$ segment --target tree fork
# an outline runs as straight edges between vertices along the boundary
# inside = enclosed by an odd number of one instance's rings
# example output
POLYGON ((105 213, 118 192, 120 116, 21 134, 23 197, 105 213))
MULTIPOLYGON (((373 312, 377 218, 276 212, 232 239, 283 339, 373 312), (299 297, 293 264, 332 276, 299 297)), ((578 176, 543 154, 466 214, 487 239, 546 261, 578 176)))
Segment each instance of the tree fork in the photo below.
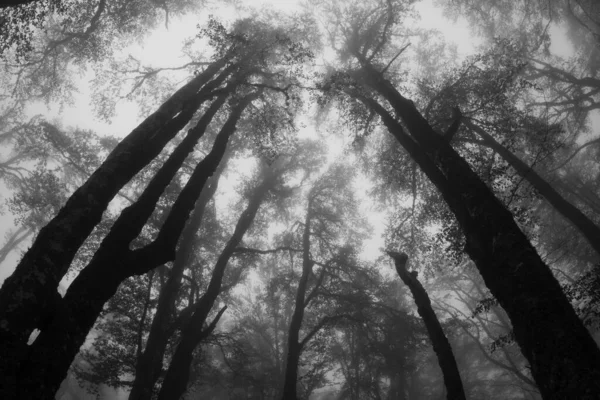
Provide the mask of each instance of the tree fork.
MULTIPOLYGON (((600 351, 576 314, 550 270, 543 262, 527 238, 515 223, 511 214, 499 201, 464 160, 440 135, 436 133, 422 116, 411 101, 405 98, 370 65, 364 63, 363 81, 386 99, 404 123, 419 146, 414 149, 430 160, 430 164, 417 162, 439 190, 456 217, 465 235, 466 243, 465 250, 477 266, 487 286, 507 312, 513 325, 516 340, 531 366, 532 374, 545 399, 562 399, 566 398, 595 399, 600 395, 600 351), (432 161, 437 168, 431 168, 432 161)), ((385 122, 393 135, 402 130, 402 125, 393 120, 385 122)))
POLYGON ((269 174, 255 190, 246 208, 242 213, 236 225, 234 232, 221 253, 215 265, 210 282, 206 291, 194 306, 193 314, 182 331, 181 339, 172 358, 158 396, 158 400, 178 399, 184 394, 188 383, 194 349, 198 346, 201 341, 207 336, 202 328, 221 290, 222 281, 228 263, 246 232, 250 227, 266 195, 274 182, 273 177, 269 174))
POLYGON ((225 72, 211 83, 206 83, 227 63, 225 58, 212 64, 204 71, 179 90, 117 145, 104 162, 70 198, 57 215, 40 232, 17 266, 15 272, 5 280, 0 291, 0 376, 6 376, 23 355, 29 336, 34 329, 40 326, 60 298, 57 292, 58 284, 66 272, 78 249, 100 221, 109 203, 123 186, 158 154, 163 148, 191 118, 202 102, 212 96, 211 92, 219 86, 229 73, 225 72), (195 110, 187 106, 187 111, 177 115, 189 101, 195 104, 195 110))
POLYGON ((171 310, 178 294, 184 270, 188 267, 195 237, 203 218, 205 208, 217 189, 219 177, 226 163, 222 160, 209 186, 204 188, 196 204, 195 209, 183 232, 169 278, 159 294, 156 311, 152 322, 144 351, 137 362, 134 382, 128 400, 149 400, 152 395, 152 390, 162 369, 163 359, 169 337, 171 310))
POLYGON ((594 222, 568 201, 534 170, 505 147, 497 141, 483 129, 475 124, 467 118, 463 118, 463 124, 478 135, 483 139, 483 144, 495 151, 516 170, 518 174, 529 182, 558 212, 575 226, 587 240, 590 245, 600 257, 600 228, 594 222))
MULTIPOLYGON (((211 106, 197 124, 188 134, 153 178, 137 201, 123 211, 100 246, 89 265, 85 267, 72 283, 48 327, 42 331, 34 343, 29 348, 28 357, 13 373, 17 374, 17 388, 11 390, 20 392, 18 398, 45 398, 54 395, 79 349, 100 313, 105 302, 113 296, 121 282, 127 278, 136 274, 142 274, 173 259, 175 251, 165 251, 161 256, 149 260, 140 256, 140 250, 129 250, 129 244, 138 235, 153 211, 156 202, 200 137, 216 112, 220 109, 227 96, 223 93, 211 106)), ((181 206, 177 206, 183 196, 190 194, 189 186, 193 186, 192 195, 197 191, 196 199, 205 182, 215 169, 213 151, 198 165, 173 206, 168 218, 175 214, 182 214, 181 206)), ((229 135, 235 126, 230 123, 231 118, 239 119, 239 112, 234 112, 221 131, 229 135)), ((181 231, 171 231, 176 243, 181 231)), ((159 234, 166 228, 164 224, 159 234)))

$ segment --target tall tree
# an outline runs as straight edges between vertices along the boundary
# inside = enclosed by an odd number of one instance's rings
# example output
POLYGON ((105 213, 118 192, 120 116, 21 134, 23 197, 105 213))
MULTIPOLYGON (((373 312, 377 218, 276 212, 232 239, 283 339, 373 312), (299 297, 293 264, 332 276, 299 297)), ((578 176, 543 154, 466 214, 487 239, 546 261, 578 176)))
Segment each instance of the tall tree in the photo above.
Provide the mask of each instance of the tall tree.
POLYGON ((600 392, 600 351, 575 313, 550 270, 543 262, 532 245, 514 221, 512 216, 464 160, 441 135, 434 130, 412 101, 402 95, 386 75, 390 64, 383 49, 389 44, 389 34, 398 20, 391 3, 371 10, 367 13, 357 12, 357 18, 346 23, 344 43, 348 54, 353 58, 347 71, 333 79, 339 90, 362 103, 372 112, 379 116, 388 130, 402 145, 438 189, 460 225, 466 240, 465 252, 474 260, 486 284, 508 314, 514 327, 515 339, 531 365, 533 376, 540 388, 542 395, 547 398, 561 398, 575 395, 582 398, 595 398, 600 392), (392 111, 387 110, 388 103, 392 111))
POLYGON ((183 232, 176 256, 168 278, 165 284, 161 289, 156 309, 145 347, 137 362, 132 390, 129 399, 147 399, 151 397, 154 386, 162 369, 164 356, 173 322, 172 310, 174 310, 177 297, 181 294, 180 289, 185 270, 190 267, 196 234, 203 219, 205 208, 217 189, 219 179, 225 163, 221 162, 218 169, 208 185, 204 188, 197 202, 194 210, 183 232))
POLYGON ((305 316, 307 309, 321 294, 324 284, 331 279, 329 268, 338 263, 338 259, 344 252, 343 248, 336 251, 335 240, 350 240, 342 236, 349 222, 347 220, 353 206, 353 199, 348 187, 351 179, 350 173, 351 169, 341 164, 333 164, 313 185, 308 192, 306 209, 302 226, 302 234, 299 242, 301 258, 301 273, 296 290, 293 313, 289 324, 285 373, 282 391, 282 399, 296 399, 298 395, 299 366, 302 353, 311 339, 326 325, 331 323, 340 318, 340 315, 332 315, 318 316, 318 322, 310 329, 303 329, 306 333, 301 340, 302 325, 306 325, 305 316), (313 268, 317 262, 320 268, 317 275, 313 272, 313 268), (318 261, 317 256, 322 257, 324 261, 318 261))
POLYGON ((2 346, 0 351, 2 355, 1 370, 19 358, 33 329, 40 327, 44 319, 58 300, 56 290, 58 284, 66 272, 76 252, 100 220, 109 203, 123 186, 158 154, 166 144, 189 120, 206 97, 225 77, 216 80, 202 91, 197 92, 226 62, 222 59, 190 82, 174 95, 156 112, 142 123, 113 150, 106 160, 70 198, 58 214, 40 232, 29 250, 25 254, 12 275, 4 282, 0 292, 0 311, 2 346))
MULTIPOLYGON (((210 122, 213 116, 222 106, 230 93, 250 74, 259 75, 273 58, 264 53, 259 53, 260 57, 254 57, 254 63, 246 62, 230 84, 224 88, 203 116, 153 178, 138 200, 122 212, 90 263, 71 285, 64 299, 58 300, 59 305, 52 316, 42 328, 42 332, 33 345, 27 349, 27 360, 21 364, 16 356, 12 358, 12 364, 21 366, 15 369, 19 381, 32 383, 19 385, 8 390, 31 391, 30 396, 37 397, 32 393, 53 393, 64 376, 66 369, 82 343, 103 305, 114 292, 122 280, 128 276, 145 272, 172 259, 179 235, 203 185, 218 165, 226 146, 229 137, 235 130, 236 125, 244 110, 259 94, 255 92, 233 101, 231 114, 218 135, 212 151, 197 167, 176 201, 156 238, 151 244, 137 250, 129 250, 128 245, 139 233, 153 210, 157 200, 210 122), (62 368, 44 362, 52 359, 63 362, 62 368), (107 273, 107 265, 112 265, 111 273, 107 273), (46 384, 33 384, 42 379, 46 384), (96 284, 101 280, 105 281, 103 285, 96 284)), ((265 35, 273 33, 259 30, 255 31, 256 45, 272 49, 287 41, 278 36, 268 42, 265 35)), ((193 104, 184 106, 184 112, 178 114, 173 121, 181 124, 181 117, 192 117, 199 100, 193 104)), ((126 162, 140 161, 128 154, 126 162)), ((117 152, 124 142, 113 152, 124 158, 125 154, 117 152)), ((225 52, 230 50, 228 44, 222 43, 225 52)), ((147 140, 142 149, 150 147, 147 140)), ((272 79, 267 85, 275 87, 272 79)), ((100 170, 112 159, 109 155, 109 159, 100 170)), ((248 44, 243 50, 250 50, 248 44)), ((109 191, 103 190, 102 195, 109 191)))
POLYGON ((250 228, 262 204, 270 197, 286 192, 282 179, 286 173, 290 172, 292 167, 298 168, 297 159, 293 156, 290 164, 281 159, 276 161, 270 166, 263 165, 260 181, 250 192, 247 205, 236 224, 234 232, 223 249, 216 262, 206 291, 194 304, 192 313, 187 324, 183 327, 181 337, 166 373, 158 398, 163 399, 179 398, 187 389, 194 350, 207 335, 214 326, 222 311, 217 316, 209 326, 205 327, 206 320, 222 289, 222 284, 227 265, 241 242, 245 234, 250 228))
POLYGON ((552 206, 575 226, 576 226, 589 243, 592 248, 600 255, 600 226, 596 225, 592 219, 588 217, 568 201, 542 177, 530 166, 525 163, 498 142, 488 133, 482 128, 467 118, 463 119, 466 127, 481 137, 482 144, 491 148, 496 152, 504 159, 546 199, 552 206))

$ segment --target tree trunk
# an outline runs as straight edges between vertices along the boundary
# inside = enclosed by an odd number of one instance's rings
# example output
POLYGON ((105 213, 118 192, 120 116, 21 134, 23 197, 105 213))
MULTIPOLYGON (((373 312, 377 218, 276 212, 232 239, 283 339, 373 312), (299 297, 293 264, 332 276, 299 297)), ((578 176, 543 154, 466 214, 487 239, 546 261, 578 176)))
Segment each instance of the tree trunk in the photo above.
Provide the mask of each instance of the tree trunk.
POLYGON ((471 122, 468 118, 463 118, 463 124, 476 133, 482 138, 485 145, 495 151, 516 170, 519 175, 525 179, 564 217, 576 226, 599 256, 600 256, 600 228, 589 218, 578 209, 561 196, 555 189, 530 167, 498 142, 480 127, 471 122))
POLYGON ((212 182, 204 188, 196 204, 196 208, 183 232, 171 273, 159 296, 156 311, 152 322, 145 349, 138 361, 136 367, 135 379, 129 396, 129 400, 148 400, 152 398, 153 389, 162 369, 164 355, 169 338, 170 328, 172 322, 172 311, 178 295, 184 271, 189 265, 193 250, 197 232, 200 227, 205 208, 217 189, 219 177, 226 163, 223 159, 211 180, 212 182))
POLYGON ((0 265, 2 264, 10 253, 17 248, 20 243, 26 239, 33 233, 32 229, 26 226, 20 226, 16 231, 12 232, 0 250, 0 265))
POLYGON ((144 248, 129 251, 129 244, 139 233, 145 224, 162 192, 171 180, 212 118, 210 114, 216 112, 225 99, 224 94, 216 101, 181 143, 153 178, 136 203, 124 209, 88 266, 84 268, 70 286, 53 319, 29 348, 29 357, 18 370, 18 388, 21 398, 46 398, 54 395, 74 358, 105 303, 116 291, 121 282, 131 276, 142 274, 175 258, 176 245, 188 217, 206 181, 217 168, 230 137, 243 110, 254 97, 248 95, 233 111, 217 136, 212 150, 197 166, 175 202, 156 239, 144 248))
MULTIPOLYGON (((0 376, 8 376, 24 355, 28 339, 35 328, 43 328, 44 323, 52 314, 52 310, 60 298, 57 292, 58 284, 67 271, 76 252, 98 223, 111 200, 127 182, 161 152, 164 147, 189 121, 203 101, 213 96, 213 92, 229 74, 228 69, 211 82, 206 84, 226 63, 227 59, 222 59, 213 64, 174 94, 155 112, 147 118, 125 138, 120 142, 103 163, 71 197, 57 215, 41 230, 11 276, 5 280, 0 291, 0 376)), ((12 383, 5 380, 0 396, 12 383)))
POLYGON ((189 321, 183 329, 180 341, 173 356, 158 396, 158 400, 166 400, 179 399, 185 392, 187 388, 194 351, 201 341, 208 336, 203 328, 207 317, 220 293, 223 277, 228 263, 235 250, 239 245, 244 235, 251 225, 262 203, 275 181, 273 176, 268 171, 266 176, 261 184, 256 188, 246 208, 237 222, 234 232, 221 253, 215 265, 209 286, 204 294, 194 306, 194 311, 189 321))
POLYGON ((303 263, 302 274, 297 288, 294 312, 290 324, 288 335, 287 355, 282 400, 297 400, 297 390, 298 368, 302 347, 299 337, 300 331, 302 324, 305 307, 305 301, 308 279, 312 271, 313 263, 310 257, 310 233, 312 213, 311 208, 312 201, 309 200, 303 235, 303 263))
POLYGON ((447 400, 465 400, 466 398, 462 382, 456 361, 450 344, 437 318, 433 309, 428 295, 416 276, 416 272, 409 273, 406 269, 406 264, 408 257, 405 253, 387 252, 394 260, 397 272, 404 283, 409 287, 418 308, 418 312, 423 320, 427 330, 443 374, 444 382, 447 392, 447 400))
POLYGON ((40 0, 3 0, 0 4, 0 9, 5 8, 14 7, 28 4, 40 0))
MULTIPOLYGON (((545 399, 597 399, 600 395, 600 351, 568 301, 557 281, 513 219, 511 214, 495 197, 491 191, 471 169, 467 162, 439 135, 435 132, 419 112, 412 101, 405 98, 366 61, 362 79, 388 101, 413 136, 406 135, 402 126, 381 105, 369 98, 361 98, 371 109, 379 114, 387 127, 437 187, 463 230, 466 241, 465 251, 475 263, 487 286, 508 314, 514 327, 515 338, 531 367, 532 373, 545 399)), ((359 99, 361 94, 353 93, 359 99)))

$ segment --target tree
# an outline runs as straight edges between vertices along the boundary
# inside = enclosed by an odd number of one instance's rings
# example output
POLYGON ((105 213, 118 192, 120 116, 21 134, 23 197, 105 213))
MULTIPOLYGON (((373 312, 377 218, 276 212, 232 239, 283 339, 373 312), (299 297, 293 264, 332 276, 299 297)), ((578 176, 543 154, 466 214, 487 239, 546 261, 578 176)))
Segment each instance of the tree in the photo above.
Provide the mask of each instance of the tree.
POLYGON ((339 263, 345 251, 344 247, 336 251, 334 245, 335 241, 343 238, 344 231, 348 216, 351 212, 353 205, 352 195, 348 192, 348 186, 350 182, 349 168, 342 164, 330 166, 327 172, 314 183, 307 195, 307 202, 300 244, 302 270, 297 286, 293 311, 289 326, 285 372, 282 394, 282 399, 296 399, 298 395, 299 366, 301 354, 309 342, 324 326, 343 318, 344 314, 335 313, 319 318, 310 331, 309 329, 301 340, 300 335, 307 308, 321 295, 328 280, 335 281, 330 271, 333 266, 339 263), (317 276, 313 271, 313 266, 317 264, 316 253, 326 259, 319 262, 320 270, 317 276))
POLYGON ((417 305, 419 314, 423 320, 428 331, 430 339, 439 361, 444 377, 444 381, 447 391, 447 399, 466 399, 461 378, 452 349, 435 313, 432 308, 429 298, 426 291, 418 280, 416 271, 408 272, 406 269, 406 264, 408 257, 405 253, 387 252, 393 258, 396 268, 398 274, 402 280, 410 289, 417 305))
POLYGON ((467 146, 474 144, 490 148, 496 153, 524 179, 560 213, 579 229, 595 251, 600 255, 600 227, 592 220, 567 200, 542 177, 534 168, 535 164, 544 164, 561 145, 565 131, 559 124, 552 124, 536 116, 530 111, 525 111, 516 106, 518 99, 533 84, 518 76, 526 65, 521 59, 518 47, 509 40, 497 40, 491 50, 470 58, 458 71, 452 73, 438 89, 434 83, 424 81, 421 85, 422 89, 428 92, 434 92, 426 105, 425 113, 431 120, 441 120, 446 108, 452 105, 461 109, 455 109, 452 126, 446 134, 446 140, 453 140, 458 147, 463 142, 461 148, 463 154, 473 153, 467 146), (523 154, 530 154, 532 166, 523 161, 499 141, 505 142, 513 148, 519 148, 523 154), (524 129, 527 135, 520 133, 524 129))
MULTIPOLYGON (((205 292, 196 302, 193 307, 193 311, 187 323, 183 328, 181 338, 169 365, 158 398, 163 399, 179 398, 185 391, 188 384, 192 359, 194 350, 214 327, 224 309, 220 311, 208 327, 204 326, 209 313, 221 291, 224 274, 229 261, 240 244, 246 232, 251 226, 258 211, 264 201, 270 196, 289 191, 285 190, 282 179, 290 166, 278 159, 272 166, 263 166, 261 182, 249 193, 248 204, 240 217, 233 233, 217 260, 211 276, 210 282, 205 292)), ((292 157, 291 163, 297 162, 298 158, 292 157)))
MULTIPOLYGON (((436 308, 450 316, 448 326, 464 333, 464 337, 473 344, 468 352, 482 360, 473 367, 468 367, 475 374, 477 381, 464 386, 481 386, 479 396, 507 398, 515 395, 515 387, 535 397, 539 397, 537 387, 531 377, 528 365, 516 347, 513 337, 512 328, 506 314, 485 288, 481 279, 471 262, 467 262, 460 274, 454 274, 447 276, 440 276, 436 286, 441 293, 450 291, 452 295, 436 296, 434 302, 436 308), (492 389, 487 383, 486 375, 494 376, 492 389), (499 389, 504 385, 504 390, 499 389)), ((461 358, 465 351, 460 350, 461 358)), ((470 396, 475 395, 470 390, 470 396)))
POLYGON ((333 328, 334 343, 330 348, 333 360, 339 365, 339 373, 343 378, 343 382, 338 392, 338 397, 356 400, 365 398, 374 399, 404 400, 408 398, 416 398, 416 393, 410 394, 411 375, 417 368, 417 355, 422 348, 422 338, 424 334, 421 327, 421 321, 407 313, 397 282, 388 280, 375 268, 364 268, 354 281, 354 287, 345 294, 348 307, 359 311, 351 314, 353 319, 345 319, 333 328))
POLYGON ((158 111, 148 118, 113 150, 106 160, 70 198, 57 215, 39 233, 32 246, 22 259, 14 273, 3 284, 0 294, 0 318, 2 322, 2 364, 11 360, 18 360, 26 342, 33 329, 39 327, 57 301, 56 287, 66 272, 76 252, 95 226, 100 222, 103 213, 112 199, 127 182, 159 153, 166 144, 189 120, 203 101, 203 97, 219 84, 219 79, 204 90, 203 94, 194 94, 226 61, 220 59, 213 67, 196 77, 168 100, 158 111), (196 99, 195 104, 183 105, 192 97, 196 99), (30 294, 26 296, 16 295, 24 289, 30 294), (183 106, 185 112, 177 114, 183 106))
POLYGON ((595 251, 600 255, 600 227, 592 220, 565 199, 531 167, 526 164, 499 143, 483 129, 467 119, 463 119, 465 126, 479 135, 482 139, 483 145, 490 147, 500 155, 524 178, 548 201, 583 234, 595 251))
MULTIPOLYGON (((111 229, 90 263, 74 281, 64 299, 54 297, 51 305, 58 304, 52 315, 41 327, 41 315, 30 312, 33 320, 26 321, 29 327, 40 326, 43 332, 28 350, 27 360, 22 364, 12 348, 5 342, 12 356, 4 359, 11 366, 20 365, 17 369, 21 381, 34 382, 47 374, 46 385, 19 385, 21 390, 36 390, 40 394, 54 391, 105 302, 109 299, 123 279, 131 275, 143 273, 173 258, 178 237, 203 185, 218 165, 228 140, 244 110, 264 89, 254 92, 246 90, 247 95, 232 100, 232 110, 215 141, 212 151, 197 167, 179 196, 155 240, 148 246, 130 251, 127 246, 140 232, 161 194, 205 130, 212 118, 223 105, 231 92, 235 91, 248 75, 260 76, 261 72, 273 59, 268 53, 251 50, 247 41, 241 54, 244 64, 231 63, 220 76, 197 94, 192 92, 216 70, 233 58, 238 37, 219 32, 214 38, 215 43, 224 36, 230 43, 221 42, 223 57, 184 87, 117 147, 105 162, 71 198, 59 215, 38 235, 39 246, 49 246, 42 238, 58 225, 66 235, 52 236, 60 245, 60 253, 54 248, 50 250, 58 261, 69 261, 89 231, 98 221, 90 216, 98 218, 112 196, 143 163, 151 160, 174 134, 191 118, 209 90, 216 88, 235 68, 240 68, 227 86, 217 92, 219 97, 215 100, 154 177, 135 203, 124 210, 111 229), (87 218, 74 221, 79 230, 58 221, 72 218, 78 208, 88 209, 87 218), (62 360, 63 368, 43 364, 49 359, 62 360), (155 136, 149 128, 155 128, 161 121, 167 124, 155 136), (112 272, 107 274, 106 265, 112 265, 112 272), (177 113, 184 99, 183 112, 177 113), (48 355, 58 352, 55 358, 48 355), (107 284, 96 285, 101 280, 107 284)), ((31 275, 32 271, 27 269, 28 263, 36 252, 34 244, 15 273, 4 285, 3 299, 8 300, 8 287, 16 288, 19 274, 31 275)), ((257 30, 254 43, 266 49, 288 44, 284 36, 275 36, 270 42, 264 39, 273 33, 257 30)), ((26 329, 9 329, 13 342, 22 343, 26 329)), ((292 51, 301 51, 290 57, 292 63, 304 58, 306 54, 302 48, 292 47, 292 51)), ((36 280, 39 291, 51 292, 52 283, 36 280)), ((62 264, 60 270, 44 270, 47 276, 50 272, 61 277, 66 269, 62 264)), ((40 299, 31 295, 29 307, 37 306, 40 299)), ((22 321, 23 310, 18 314, 14 308, 7 309, 22 321)), ((268 86, 276 88, 275 84, 270 74, 268 86)))
POLYGON ((600 351, 576 315, 550 270, 542 261, 534 248, 514 221, 512 216, 449 143, 431 127, 412 101, 403 96, 385 74, 390 63, 382 58, 386 54, 380 51, 386 44, 397 17, 384 5, 385 14, 375 13, 360 22, 349 22, 345 44, 348 52, 356 63, 348 70, 334 76, 329 85, 362 103, 372 112, 379 116, 388 130, 402 145, 438 189, 460 225, 466 240, 465 251, 476 264, 488 287, 508 314, 513 325, 516 340, 531 365, 533 376, 540 388, 542 395, 548 398, 557 398, 576 395, 582 398, 592 398, 600 394, 600 351), (398 119, 384 107, 388 103, 398 119), (561 360, 559 365, 552 361, 555 357, 561 360))

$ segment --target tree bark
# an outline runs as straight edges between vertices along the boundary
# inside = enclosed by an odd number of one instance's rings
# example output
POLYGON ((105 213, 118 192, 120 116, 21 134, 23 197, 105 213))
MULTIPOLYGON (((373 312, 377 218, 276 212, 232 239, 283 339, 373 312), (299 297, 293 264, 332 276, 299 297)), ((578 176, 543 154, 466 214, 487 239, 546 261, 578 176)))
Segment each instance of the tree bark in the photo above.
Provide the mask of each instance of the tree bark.
POLYGON ((510 213, 471 169, 467 162, 429 125, 416 108, 413 102, 405 98, 367 62, 363 62, 363 71, 359 78, 387 100, 413 136, 408 136, 401 125, 377 102, 369 98, 361 98, 371 109, 379 114, 387 127, 437 187, 463 230, 466 241, 465 251, 475 263, 487 286, 508 314, 514 327, 515 339, 531 366, 532 374, 545 399, 596 399, 600 394, 600 351, 576 314, 550 270, 543 262, 527 238, 514 221, 510 213))
POLYGON ((137 363, 134 383, 129 396, 129 400, 148 400, 152 398, 153 389, 162 369, 164 355, 171 331, 170 327, 172 323, 172 311, 179 292, 184 271, 189 265, 197 232, 200 227, 206 206, 217 190, 219 177, 226 164, 224 159, 212 178, 210 183, 202 192, 191 217, 183 232, 171 273, 159 296, 157 306, 144 351, 137 363))
MULTIPOLYGON (((226 58, 213 64, 174 94, 155 112, 147 118, 124 139, 120 142, 103 163, 71 197, 59 212, 39 233, 31 246, 17 266, 15 272, 5 280, 0 291, 0 376, 8 376, 24 355, 28 339, 35 328, 43 328, 44 320, 51 316, 53 308, 60 298, 57 292, 58 284, 65 274, 76 252, 98 223, 111 200, 128 181, 160 153, 164 147, 188 122, 202 103, 213 96, 213 92, 229 74, 228 69, 211 82, 206 84, 226 63, 226 58)), ((4 388, 11 386, 11 382, 5 381, 4 388)))
POLYGON ((485 146, 489 147, 495 151, 516 170, 518 174, 529 182, 555 209, 575 226, 582 234, 600 257, 600 227, 578 209, 559 194, 555 189, 530 167, 497 141, 483 129, 472 122, 467 118, 463 118, 462 123, 481 137, 485 146))
POLYGON ((312 215, 311 207, 312 202, 310 198, 304 225, 303 240, 303 255, 302 274, 298 286, 296 294, 294 310, 290 323, 288 334, 287 356, 283 389, 282 400, 297 400, 297 393, 298 366, 302 348, 299 336, 304 314, 305 306, 305 300, 308 280, 312 271, 313 263, 310 257, 310 234, 312 215))
POLYGON ((262 203, 275 181, 273 176, 269 171, 263 181, 255 190, 246 208, 241 215, 236 225, 234 232, 221 253, 215 265, 209 285, 205 293, 194 306, 194 311, 189 321, 184 328, 179 343, 171 361, 158 396, 159 400, 179 399, 185 392, 187 388, 194 351, 201 341, 208 336, 203 329, 207 317, 221 291, 222 280, 228 263, 246 232, 250 227, 262 203))
POLYGON ((24 5, 35 2, 40 0, 3 0, 0 4, 0 9, 5 8, 14 7, 24 5))
POLYGON ((153 178, 136 203, 124 209, 91 261, 73 281, 50 323, 29 348, 29 357, 18 370, 18 398, 46 398, 54 395, 74 358, 105 303, 116 291, 121 282, 131 276, 142 274, 175 258, 176 245, 188 217, 206 181, 217 168, 230 137, 242 112, 254 97, 248 95, 233 111, 217 136, 212 150, 197 166, 175 202, 156 239, 144 248, 129 251, 129 244, 138 235, 150 216, 158 199, 189 153, 214 114, 225 100, 225 94, 215 102, 177 148, 153 178))
POLYGON ((404 253, 387 252, 394 260, 397 272, 401 279, 409 288, 412 294, 418 309, 419 314, 423 320, 427 330, 443 374, 444 383, 447 391, 447 400, 465 400, 466 398, 458 367, 450 344, 432 307, 431 302, 427 293, 419 281, 415 272, 408 272, 406 269, 406 263, 409 257, 404 253))

